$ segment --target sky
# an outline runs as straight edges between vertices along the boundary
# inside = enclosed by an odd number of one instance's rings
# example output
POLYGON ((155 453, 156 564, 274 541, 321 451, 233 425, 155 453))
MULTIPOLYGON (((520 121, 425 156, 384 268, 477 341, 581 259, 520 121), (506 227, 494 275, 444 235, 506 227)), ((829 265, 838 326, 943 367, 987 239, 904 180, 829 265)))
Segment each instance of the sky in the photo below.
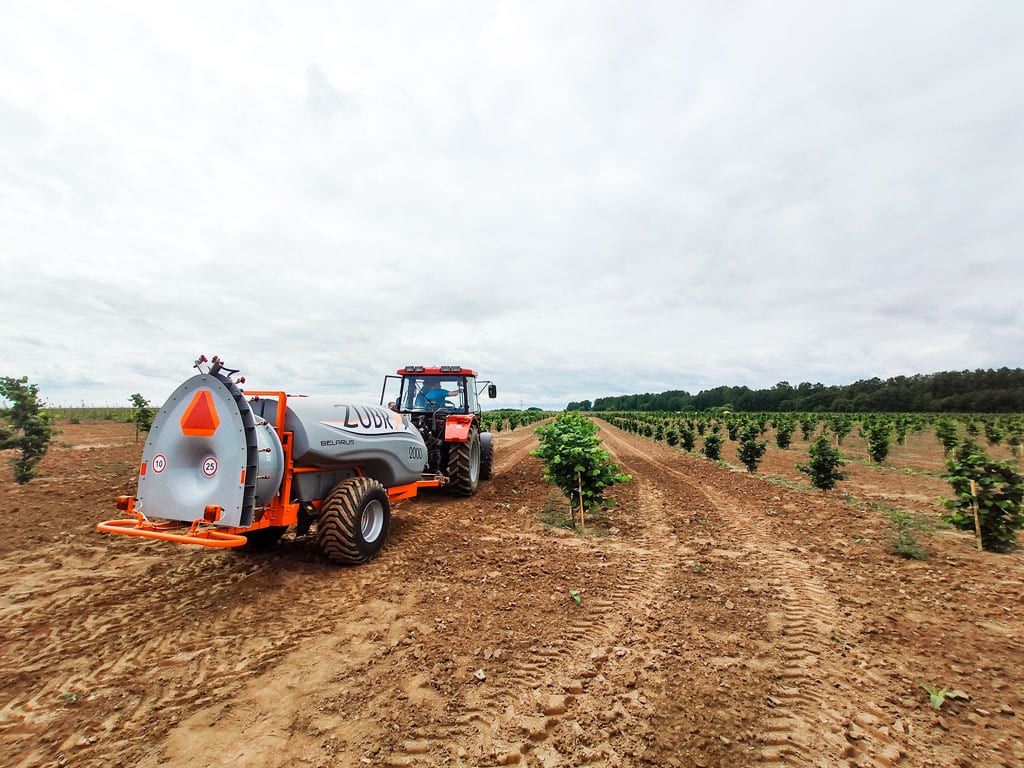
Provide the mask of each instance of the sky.
POLYGON ((1024 327, 1024 2, 887 2, 364 2, 70 3, 0 2, 0 375, 29 375, 51 404, 125 404, 134 391, 159 403, 185 378, 198 354, 220 355, 255 387, 377 400, 382 376, 405 364, 462 364, 499 384, 498 406, 562 407, 568 401, 610 394, 808 381, 841 384, 865 377, 1023 364, 1024 327))

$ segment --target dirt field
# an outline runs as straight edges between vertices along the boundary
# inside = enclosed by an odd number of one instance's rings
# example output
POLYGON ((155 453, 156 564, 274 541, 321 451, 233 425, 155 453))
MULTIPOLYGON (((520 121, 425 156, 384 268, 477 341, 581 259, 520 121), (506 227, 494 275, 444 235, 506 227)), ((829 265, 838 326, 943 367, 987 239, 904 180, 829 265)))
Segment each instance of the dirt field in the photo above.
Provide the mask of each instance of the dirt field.
MULTIPOLYGON (((805 456, 800 440, 788 453, 771 448, 761 471, 777 480, 752 477, 602 425, 605 442, 634 480, 616 491, 619 507, 583 537, 541 525, 540 513, 554 499, 529 451, 535 444, 531 427, 497 436, 496 476, 471 500, 429 495, 397 506, 389 544, 378 559, 363 567, 339 570, 320 563, 306 544, 287 539, 271 554, 206 550, 99 535, 92 525, 113 514, 112 497, 131 491, 141 445, 123 423, 68 424, 35 482, 14 487, 6 460, 0 471, 0 584, 0 762, 5 766, 357 766, 361 765, 700 766, 1024 766, 1024 556, 974 553, 970 537, 944 530, 923 540, 932 556, 911 562, 888 554, 891 524, 869 500, 937 516, 942 454, 918 436, 892 462, 915 473, 852 464, 850 477, 832 497, 789 487, 804 480, 792 465, 805 456), (930 710, 922 683, 957 688, 970 696, 930 710)), ((723 457, 736 464, 732 443, 723 457)))

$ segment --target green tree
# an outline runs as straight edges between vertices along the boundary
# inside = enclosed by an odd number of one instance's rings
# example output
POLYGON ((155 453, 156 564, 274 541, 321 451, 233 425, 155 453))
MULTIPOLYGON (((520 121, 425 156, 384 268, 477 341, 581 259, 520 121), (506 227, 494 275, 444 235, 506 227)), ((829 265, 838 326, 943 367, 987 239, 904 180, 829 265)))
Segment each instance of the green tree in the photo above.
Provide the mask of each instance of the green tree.
POLYGON ((897 444, 901 446, 905 444, 906 437, 910 424, 908 419, 904 415, 900 415, 895 418, 894 423, 895 435, 897 444))
POLYGON ((984 422, 984 430, 986 439, 990 445, 999 445, 1005 437, 1005 432, 1000 424, 994 419, 989 419, 984 422))
POLYGON ((151 428, 155 413, 148 400, 139 393, 135 393, 129 397, 132 407, 131 418, 135 425, 135 440, 138 441, 140 432, 149 432, 151 428))
POLYGON ((51 417, 42 410, 43 404, 38 398, 38 385, 28 383, 27 377, 16 378, 2 377, 0 381, 0 399, 6 400, 10 404, 8 408, 0 412, 0 450, 14 449, 18 452, 13 461, 15 483, 22 484, 29 482, 36 474, 36 465, 45 455, 54 434, 51 417))
POLYGON ((688 424, 685 424, 680 427, 680 441, 683 449, 689 452, 694 449, 696 436, 693 427, 688 424))
POLYGON ((947 454, 956 447, 958 440, 956 423, 950 418, 944 416, 936 420, 935 425, 935 432, 936 436, 944 448, 944 453, 947 454))
POLYGON ((775 438, 777 446, 781 449, 788 449, 792 441, 792 437, 795 427, 795 422, 791 419, 787 417, 782 417, 772 421, 776 431, 775 438))
POLYGON ((704 436, 704 443, 702 451, 707 458, 714 460, 719 460, 722 443, 723 441, 721 435, 717 432, 713 432, 704 436))
POLYGON ((1024 496, 1024 476, 1017 472, 1011 461, 992 461, 979 446, 967 439, 947 464, 947 474, 943 476, 951 485, 955 494, 954 498, 945 500, 944 504, 949 511, 946 516, 948 522, 963 530, 974 530, 974 504, 977 504, 983 548, 995 551, 1007 551, 1016 544, 1016 531, 1023 527, 1022 500, 1024 496), (976 501, 970 490, 972 479, 977 493, 976 501))
POLYGON ((812 436, 818 424, 818 419, 810 415, 804 414, 799 417, 799 422, 802 433, 802 439, 806 441, 812 436))
POLYGON ((596 424, 577 411, 563 413, 550 423, 536 429, 541 444, 531 454, 543 460, 545 467, 545 479, 560 489, 568 498, 573 509, 579 508, 581 488, 583 509, 589 510, 601 506, 610 506, 614 503, 604 495, 607 488, 613 485, 630 481, 630 476, 621 472, 618 466, 612 462, 608 453, 602 448, 596 424))
POLYGON ((739 438, 740 430, 743 426, 740 420, 736 418, 730 417, 726 422, 726 428, 729 440, 736 442, 739 438))
POLYGON ((877 463, 882 463, 889 454, 892 425, 887 419, 872 419, 864 423, 865 434, 868 445, 868 452, 871 459, 877 463))
POLYGON ((745 428, 739 435, 739 443, 738 454, 740 459, 750 473, 756 472, 758 466, 766 450, 767 443, 763 441, 758 441, 759 432, 755 426, 751 425, 745 428))
POLYGON ((830 420, 830 426, 836 437, 837 445, 842 445, 843 439, 852 431, 853 425, 853 418, 847 414, 837 414, 830 420))
POLYGON ((1007 441, 1015 457, 1020 459, 1022 451, 1021 449, 1024 442, 1024 423, 1019 419, 1010 423, 1008 430, 1008 437, 1007 441))
POLYGON ((813 486, 825 492, 834 488, 837 483, 845 478, 845 474, 840 470, 844 463, 838 449, 832 447, 826 435, 820 435, 810 448, 809 453, 810 458, 807 464, 797 464, 797 469, 807 474, 813 486))

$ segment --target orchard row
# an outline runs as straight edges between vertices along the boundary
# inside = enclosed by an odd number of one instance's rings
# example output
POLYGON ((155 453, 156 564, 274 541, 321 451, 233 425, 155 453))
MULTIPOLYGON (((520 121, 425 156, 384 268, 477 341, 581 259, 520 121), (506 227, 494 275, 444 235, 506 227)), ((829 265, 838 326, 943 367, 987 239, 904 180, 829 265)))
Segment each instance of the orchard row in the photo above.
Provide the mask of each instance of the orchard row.
POLYGON ((526 426, 554 415, 548 412, 537 410, 524 410, 504 409, 484 412, 481 416, 481 430, 493 432, 514 431, 517 427, 526 426))
POLYGON ((982 437, 992 446, 1007 444, 1019 459, 1024 441, 1024 414, 978 415, 863 413, 735 413, 717 410, 690 414, 671 413, 625 412, 602 414, 603 418, 621 429, 692 451, 699 437, 703 444, 702 453, 717 460, 725 436, 732 441, 749 443, 773 429, 775 444, 782 449, 789 448, 798 426, 803 440, 809 441, 817 435, 827 436, 838 448, 853 430, 866 439, 869 457, 878 464, 886 460, 894 444, 903 445, 908 435, 931 429, 947 455, 966 439, 978 442, 982 437))
MULTIPOLYGON (((881 464, 889 454, 893 440, 901 446, 909 435, 931 428, 946 457, 944 478, 952 486, 953 496, 943 501, 946 521, 959 528, 976 531, 980 545, 989 550, 1005 551, 1016 547, 1016 531, 1024 526, 1024 478, 1018 468, 1024 436, 1024 417, 1019 414, 975 416, 870 413, 852 414, 733 413, 723 409, 705 413, 689 414, 622 412, 603 415, 606 420, 620 429, 692 452, 699 436, 702 442, 701 453, 710 460, 720 460, 721 448, 726 439, 737 442, 737 455, 750 473, 755 473, 767 449, 768 441, 759 439, 772 427, 777 448, 788 449, 798 425, 805 442, 814 439, 808 449, 808 461, 795 465, 818 490, 829 491, 846 477, 842 470, 845 460, 838 447, 854 429, 864 438, 871 461, 881 464), (982 434, 990 446, 1008 444, 1015 459, 1002 461, 991 459, 979 444, 982 434)), ((911 545, 895 549, 899 553, 917 558, 920 552, 911 545)))

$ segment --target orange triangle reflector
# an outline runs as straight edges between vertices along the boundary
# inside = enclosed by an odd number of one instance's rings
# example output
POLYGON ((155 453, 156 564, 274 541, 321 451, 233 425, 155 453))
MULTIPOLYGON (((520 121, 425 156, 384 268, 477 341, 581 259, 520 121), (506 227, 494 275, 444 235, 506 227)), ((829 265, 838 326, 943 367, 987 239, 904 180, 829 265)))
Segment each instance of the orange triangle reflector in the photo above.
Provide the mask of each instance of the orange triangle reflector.
POLYGON ((181 431, 185 436, 196 437, 208 437, 213 436, 219 426, 219 418, 217 414, 212 394, 209 390, 198 390, 186 409, 180 421, 181 431))

